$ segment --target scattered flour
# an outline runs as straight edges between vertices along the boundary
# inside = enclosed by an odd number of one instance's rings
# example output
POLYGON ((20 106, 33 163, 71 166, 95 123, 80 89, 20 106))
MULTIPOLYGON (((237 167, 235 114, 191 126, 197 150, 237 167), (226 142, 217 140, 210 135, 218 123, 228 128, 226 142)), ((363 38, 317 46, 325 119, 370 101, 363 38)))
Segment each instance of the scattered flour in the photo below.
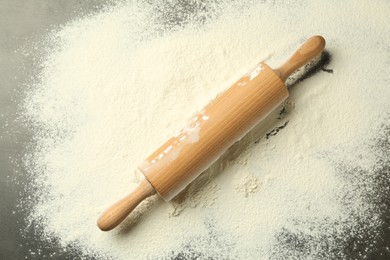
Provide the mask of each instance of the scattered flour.
POLYGON ((259 182, 256 176, 254 175, 246 175, 244 178, 243 182, 236 185, 236 190, 243 193, 245 197, 247 197, 252 193, 256 192, 258 188, 259 184, 259 182))
POLYGON ((366 199, 375 189, 371 170, 377 161, 371 152, 370 138, 375 135, 374 129, 384 119, 382 111, 389 111, 389 57, 387 24, 390 4, 384 1, 365 3, 358 1, 306 1, 289 3, 282 1, 217 1, 211 4, 189 2, 187 6, 176 0, 139 3, 126 2, 71 22, 51 33, 44 42, 47 54, 40 62, 41 71, 26 93, 22 117, 34 131, 34 149, 25 155, 26 167, 35 180, 27 189, 34 196, 29 223, 37 227, 40 239, 52 242, 55 237, 62 248, 73 250, 86 257, 125 259, 317 259, 344 258, 351 243, 363 244, 368 233, 370 241, 375 241, 378 227, 383 224, 375 205, 366 199), (96 227, 96 219, 105 208, 136 186, 138 181, 134 169, 145 157, 183 126, 187 118, 260 61, 264 61, 273 67, 280 65, 304 39, 314 34, 322 34, 327 40, 327 47, 332 59, 329 65, 334 74, 321 71, 292 88, 289 100, 220 158, 216 163, 169 204, 156 196, 143 203, 126 222, 112 232, 104 233, 96 227), (283 124, 287 125, 275 135, 267 135, 272 129, 283 124))

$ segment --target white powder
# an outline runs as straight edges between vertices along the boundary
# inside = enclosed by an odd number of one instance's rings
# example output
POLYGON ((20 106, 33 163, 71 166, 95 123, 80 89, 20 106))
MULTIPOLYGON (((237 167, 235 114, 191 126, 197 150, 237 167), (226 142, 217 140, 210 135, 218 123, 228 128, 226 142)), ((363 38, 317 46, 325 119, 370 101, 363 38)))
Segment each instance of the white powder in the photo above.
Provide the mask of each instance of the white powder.
MULTIPOLYGON (((154 4, 125 3, 70 23, 50 34, 45 42, 48 54, 41 62, 42 70, 26 95, 23 115, 34 129, 36 146, 26 157, 26 164, 35 181, 29 189, 36 198, 29 221, 41 230, 39 239, 51 241, 55 237, 63 248, 69 246, 85 256, 125 259, 311 259, 344 258, 350 243, 364 243, 368 236, 373 246, 382 222, 379 210, 366 197, 374 194, 375 175, 372 170, 377 160, 371 149, 372 138, 384 117, 382 111, 389 111, 389 51, 387 44, 390 34, 386 29, 390 4, 383 1, 367 4, 354 1, 315 1, 266 3, 218 1, 213 4, 196 4, 190 1, 188 9, 177 1, 159 2, 154 4), (239 142, 172 202, 168 203, 157 197, 147 200, 119 228, 104 234, 96 227, 96 220, 102 211, 137 185, 138 177, 133 170, 151 152, 180 129, 191 115, 261 60, 276 68, 289 56, 302 40, 314 34, 324 35, 332 60, 329 65, 334 74, 320 72, 293 87, 283 114, 278 109, 239 142), (272 128, 286 124, 285 128, 271 132, 272 128)), ((250 75, 254 77, 260 72, 256 68, 250 75)), ((363 248, 362 252, 368 253, 371 248, 363 248)))

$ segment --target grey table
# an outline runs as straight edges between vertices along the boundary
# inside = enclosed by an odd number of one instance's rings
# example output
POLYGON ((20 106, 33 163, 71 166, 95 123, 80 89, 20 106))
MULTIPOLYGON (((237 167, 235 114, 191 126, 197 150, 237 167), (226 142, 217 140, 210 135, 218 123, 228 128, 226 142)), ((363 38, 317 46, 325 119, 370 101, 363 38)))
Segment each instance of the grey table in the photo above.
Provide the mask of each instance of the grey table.
POLYGON ((61 259, 73 258, 71 253, 61 253, 60 249, 33 239, 34 229, 30 230, 25 238, 21 235, 24 224, 23 222, 25 211, 16 208, 20 196, 24 196, 22 188, 24 182, 28 181, 23 170, 20 160, 20 155, 23 151, 24 145, 30 136, 28 129, 24 129, 15 121, 17 109, 18 92, 28 76, 28 70, 32 69, 32 60, 23 57, 14 51, 26 44, 26 39, 34 39, 44 34, 50 28, 69 20, 83 12, 93 12, 100 9, 107 1, 103 0, 91 1, 69 0, 0 0, 0 7, 0 192, 1 196, 0 209, 0 259, 40 259, 44 258, 61 259), (32 248, 33 251, 42 250, 42 255, 34 257, 31 253, 32 248), (21 70, 22 66, 27 70, 21 70))
MULTIPOLYGON (((15 50, 26 44, 26 39, 33 39, 42 35, 50 28, 69 20, 83 12, 94 12, 100 9, 108 0, 22 0, 0 0, 0 7, 0 192, 1 196, 0 211, 0 259, 72 259, 77 258, 77 251, 64 252, 52 244, 41 241, 37 241, 34 235, 35 230, 32 226, 24 237, 21 231, 25 227, 24 218, 27 213, 21 208, 16 207, 20 198, 26 195, 21 187, 29 180, 23 169, 20 160, 20 156, 23 152, 24 147, 31 135, 28 130, 22 127, 15 121, 17 109, 18 91, 23 88, 23 84, 33 69, 31 60, 21 57, 15 50), (30 253, 40 251, 39 255, 30 253)), ((383 230, 382 240, 378 246, 377 251, 370 255, 368 259, 390 259, 390 209, 389 216, 383 230)), ((383 149, 390 149, 390 139, 383 149)), ((385 199, 385 206, 389 208, 389 199, 385 199)), ((183 259, 179 253, 174 259, 183 259)), ((390 163, 389 166, 383 171, 390 171, 390 163)), ((185 4, 186 0, 180 3, 185 4)))

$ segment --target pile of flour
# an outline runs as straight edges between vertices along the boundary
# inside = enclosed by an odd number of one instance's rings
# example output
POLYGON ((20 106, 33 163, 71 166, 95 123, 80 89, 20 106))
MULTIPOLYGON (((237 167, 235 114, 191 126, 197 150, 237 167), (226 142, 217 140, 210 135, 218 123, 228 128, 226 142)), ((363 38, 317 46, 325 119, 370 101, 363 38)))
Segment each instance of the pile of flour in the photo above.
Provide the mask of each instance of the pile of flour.
POLYGON ((390 77, 386 70, 389 65, 389 51, 387 43, 390 33, 386 28, 390 4, 383 2, 365 4, 354 1, 308 1, 288 3, 276 1, 218 1, 208 4, 191 1, 186 5, 172 0, 140 3, 126 2, 104 9, 100 13, 79 18, 50 33, 39 45, 45 54, 37 63, 41 69, 26 92, 22 117, 35 134, 32 147, 25 156, 26 167, 34 180, 27 189, 31 194, 31 212, 28 222, 36 227, 38 239, 45 240, 86 257, 125 259, 316 259, 343 258, 350 253, 362 256, 374 249, 383 225, 382 213, 374 198, 378 194, 376 166, 379 160, 374 138, 385 117, 383 111, 389 111, 390 77), (135 172, 136 166, 156 148, 183 126, 188 118, 236 80, 257 62, 263 61, 274 67, 280 65, 304 39, 316 33, 326 38, 331 60, 328 67, 333 73, 322 70, 292 87, 290 99, 234 146, 172 202, 166 203, 156 196, 145 202, 120 226, 111 232, 103 233, 96 227, 96 220, 105 208, 136 186, 139 177, 135 172))

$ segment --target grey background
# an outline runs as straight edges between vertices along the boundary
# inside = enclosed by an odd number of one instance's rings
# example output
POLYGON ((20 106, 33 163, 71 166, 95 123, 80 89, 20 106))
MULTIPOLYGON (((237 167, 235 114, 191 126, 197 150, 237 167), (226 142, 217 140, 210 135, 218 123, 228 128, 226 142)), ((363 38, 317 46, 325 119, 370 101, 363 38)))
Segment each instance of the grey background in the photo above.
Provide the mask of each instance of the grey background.
MULTIPOLYGON (((31 57, 23 57, 20 52, 23 46, 31 46, 31 42, 37 41, 51 29, 83 14, 97 12, 110 0, 0 0, 0 193, 1 197, 0 208, 0 259, 79 259, 78 253, 71 248, 63 249, 57 248, 54 240, 50 243, 37 240, 35 235, 38 231, 31 227, 24 233, 25 227, 24 218, 28 210, 22 205, 18 207, 21 198, 29 195, 23 191, 24 184, 30 181, 28 175, 24 172, 20 157, 31 137, 29 131, 16 121, 17 115, 17 104, 23 93, 24 83, 28 81, 33 71, 38 69, 33 67, 33 61, 31 57)), ((383 228, 383 235, 376 245, 377 250, 369 254, 366 259, 390 259, 390 196, 386 196, 382 202, 386 224, 383 228)), ((160 18, 169 26, 183 22, 187 14, 195 11, 194 1, 177 1, 181 10, 185 9, 184 15, 162 13, 160 18)), ((361 259, 360 251, 364 251, 367 245, 361 244, 360 249, 356 250, 355 245, 351 240, 351 259, 361 259)), ((390 176, 390 159, 382 163, 378 170, 382 172, 383 177, 390 176)), ((390 138, 386 140, 378 142, 378 146, 388 155, 390 148, 390 138)), ((173 259, 188 259, 180 252, 171 255, 173 259)), ((194 254, 194 259, 203 259, 201 254, 194 254)), ((383 179, 384 187, 388 187, 389 180, 383 179)), ((384 129, 390 137, 390 126, 384 129)), ((329 57, 324 62, 321 66, 329 63, 329 57)), ((144 0, 152 3, 152 0, 144 0)))
POLYGON ((0 259, 40 259, 49 257, 56 259, 72 258, 71 253, 61 253, 59 249, 50 247, 50 245, 33 240, 33 228, 29 231, 31 236, 21 237, 21 230, 24 226, 23 219, 24 211, 16 208, 20 196, 27 196, 22 191, 23 182, 29 181, 24 176, 23 168, 20 161, 20 155, 23 151, 24 145, 30 136, 28 129, 24 129, 16 122, 17 102, 20 96, 23 83, 27 81, 28 73, 34 70, 31 58, 23 57, 17 52, 30 41, 38 39, 51 28, 70 20, 82 13, 90 13, 98 10, 108 1, 100 0, 89 1, 73 0, 0 0, 0 192, 1 196, 0 209, 0 259), (42 254, 34 257, 34 253, 42 250, 42 254))

